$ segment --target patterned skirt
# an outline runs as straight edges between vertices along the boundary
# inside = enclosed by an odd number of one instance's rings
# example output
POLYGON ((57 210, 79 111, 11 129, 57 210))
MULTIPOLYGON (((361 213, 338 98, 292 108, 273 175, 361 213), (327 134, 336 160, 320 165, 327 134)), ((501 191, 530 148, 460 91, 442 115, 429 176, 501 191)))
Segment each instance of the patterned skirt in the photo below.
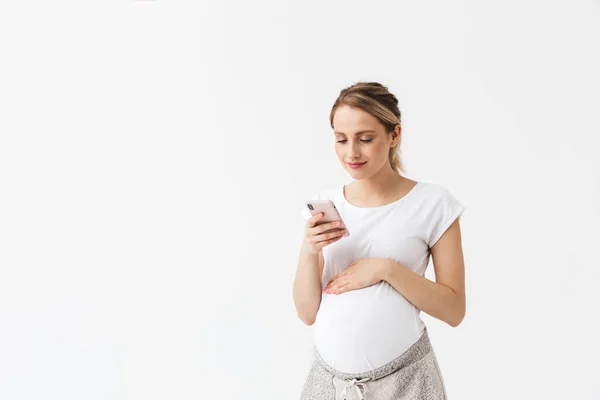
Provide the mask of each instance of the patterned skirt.
POLYGON ((301 391, 300 400, 447 400, 446 389, 436 356, 431 345, 426 328, 419 340, 400 356, 386 364, 371 371, 360 373, 343 373, 333 369, 323 360, 317 350, 313 347, 315 358, 301 391))

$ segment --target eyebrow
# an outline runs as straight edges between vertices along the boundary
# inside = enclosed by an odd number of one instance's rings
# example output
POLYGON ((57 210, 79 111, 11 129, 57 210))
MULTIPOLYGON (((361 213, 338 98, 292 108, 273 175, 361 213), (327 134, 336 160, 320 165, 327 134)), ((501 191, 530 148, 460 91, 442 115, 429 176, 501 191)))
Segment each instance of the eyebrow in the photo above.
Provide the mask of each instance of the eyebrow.
MULTIPOLYGON (((355 135, 359 135, 360 134, 369 132, 373 133, 377 133, 373 130, 367 129, 369 130, 364 130, 356 132, 355 135)), ((334 130, 334 134, 341 134, 346 135, 343 132, 335 131, 334 130)))

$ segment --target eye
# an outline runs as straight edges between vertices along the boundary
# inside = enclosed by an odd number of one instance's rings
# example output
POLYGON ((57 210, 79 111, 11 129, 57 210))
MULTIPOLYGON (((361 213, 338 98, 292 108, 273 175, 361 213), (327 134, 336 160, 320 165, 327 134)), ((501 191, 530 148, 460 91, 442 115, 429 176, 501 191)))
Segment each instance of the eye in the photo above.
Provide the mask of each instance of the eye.
MULTIPOLYGON (((373 140, 371 139, 361 139, 360 141, 364 143, 369 143, 373 140)), ((341 141, 337 141, 337 143, 344 143, 348 140, 339 140, 341 141)))

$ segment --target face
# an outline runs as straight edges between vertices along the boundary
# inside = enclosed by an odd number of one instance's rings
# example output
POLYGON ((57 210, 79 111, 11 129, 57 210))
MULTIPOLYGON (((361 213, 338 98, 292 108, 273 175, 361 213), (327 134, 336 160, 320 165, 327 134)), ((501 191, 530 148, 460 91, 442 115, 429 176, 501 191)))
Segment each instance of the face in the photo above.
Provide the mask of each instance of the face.
POLYGON ((373 175, 385 167, 391 168, 388 159, 389 148, 396 145, 398 141, 400 126, 396 125, 396 137, 387 132, 384 126, 372 115, 359 108, 343 105, 336 110, 333 120, 336 154, 346 171, 355 179, 363 179, 373 175), (356 162, 360 165, 350 165, 356 162))

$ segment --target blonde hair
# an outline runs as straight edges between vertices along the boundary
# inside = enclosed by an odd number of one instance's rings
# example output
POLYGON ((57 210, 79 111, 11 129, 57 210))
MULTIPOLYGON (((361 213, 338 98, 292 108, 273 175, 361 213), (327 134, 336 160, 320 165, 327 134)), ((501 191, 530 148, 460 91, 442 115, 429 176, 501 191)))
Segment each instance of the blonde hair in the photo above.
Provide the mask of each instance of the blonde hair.
MULTIPOLYGON (((394 130, 395 126, 401 123, 401 114, 398 105, 398 101, 395 95, 390 92, 387 87, 377 82, 357 82, 341 91, 332 108, 330 114, 330 124, 333 130, 333 117, 338 107, 345 105, 359 108, 367 112, 372 115, 383 124, 388 133, 394 130)), ((400 152, 401 136, 397 145, 389 149, 388 158, 391 166, 393 170, 400 174, 404 172, 404 165, 400 158, 400 152)))

